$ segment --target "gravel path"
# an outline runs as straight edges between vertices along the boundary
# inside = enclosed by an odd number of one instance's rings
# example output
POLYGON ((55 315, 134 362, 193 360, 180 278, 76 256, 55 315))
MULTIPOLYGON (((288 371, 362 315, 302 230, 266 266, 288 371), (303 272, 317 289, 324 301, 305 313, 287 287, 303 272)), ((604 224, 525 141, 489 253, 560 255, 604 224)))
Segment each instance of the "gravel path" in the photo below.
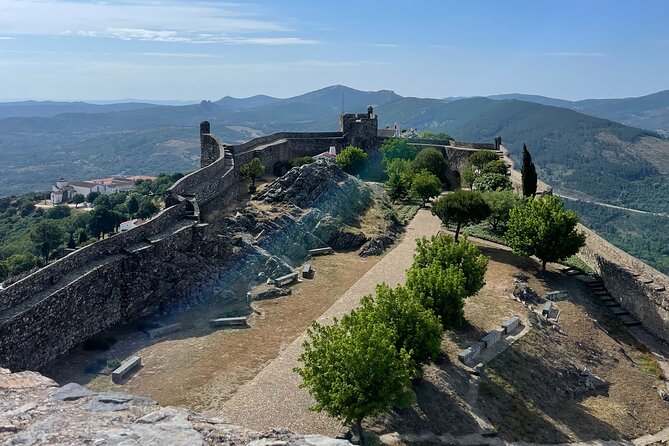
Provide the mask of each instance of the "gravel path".
MULTIPOLYGON (((221 415, 229 422, 256 430, 264 430, 283 427, 300 434, 319 434, 335 436, 344 431, 341 423, 325 414, 311 412, 307 409, 315 403, 306 390, 298 388, 302 380, 291 370, 299 364, 297 360, 302 350, 302 344, 306 337, 304 333, 285 349, 281 355, 267 365, 254 379, 242 386, 232 398, 226 402, 221 415)), ((411 265, 417 238, 436 234, 440 228, 440 221, 427 210, 420 210, 407 228, 406 235, 400 243, 361 278, 345 293, 318 319, 318 323, 325 323, 345 314, 357 306, 361 297, 373 293, 376 285, 383 282, 393 286, 404 282, 406 269, 411 265)))

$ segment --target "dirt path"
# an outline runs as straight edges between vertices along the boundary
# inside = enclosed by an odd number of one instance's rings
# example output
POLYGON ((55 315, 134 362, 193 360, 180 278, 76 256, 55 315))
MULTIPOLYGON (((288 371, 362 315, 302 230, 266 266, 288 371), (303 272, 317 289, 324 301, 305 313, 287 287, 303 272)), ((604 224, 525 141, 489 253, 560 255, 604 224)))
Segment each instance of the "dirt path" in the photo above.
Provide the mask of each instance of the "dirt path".
MULTIPOLYGON (((239 389, 237 393, 223 405, 222 415, 226 420, 249 428, 261 430, 283 427, 302 434, 317 433, 334 436, 342 432, 342 424, 323 413, 312 413, 308 409, 314 402, 306 390, 299 389, 300 379, 291 369, 299 364, 297 360, 302 350, 301 345, 305 338, 303 334, 297 339, 277 358, 266 367, 252 380, 239 389)), ((360 298, 364 295, 372 293, 377 283, 385 282, 393 286, 404 282, 406 270, 411 264, 417 238, 436 234, 440 228, 440 221, 427 210, 420 210, 407 229, 407 233, 402 242, 398 245, 361 278, 318 319, 319 323, 324 323, 344 314, 357 306, 360 298)))

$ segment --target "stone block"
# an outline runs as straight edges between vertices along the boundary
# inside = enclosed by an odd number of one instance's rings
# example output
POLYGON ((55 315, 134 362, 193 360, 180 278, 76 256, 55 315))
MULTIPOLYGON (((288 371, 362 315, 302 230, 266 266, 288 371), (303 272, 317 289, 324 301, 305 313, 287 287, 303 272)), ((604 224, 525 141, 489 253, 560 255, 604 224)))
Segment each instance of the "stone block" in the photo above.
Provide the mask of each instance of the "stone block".
POLYGON ((276 286, 284 286, 289 284, 297 280, 298 279, 298 275, 297 271, 292 273, 288 274, 272 280, 276 286))
POLYGON ((483 343, 479 342, 476 342, 466 349, 461 351, 458 355, 459 360, 466 365, 468 365, 475 361, 479 357, 481 350, 485 347, 483 343))
POLYGON ((132 371, 140 367, 141 365, 141 357, 137 356, 132 356, 127 359, 116 369, 112 373, 112 382, 119 384, 122 382, 126 375, 127 375, 132 371))
POLYGON ((177 331, 182 328, 181 322, 172 324, 152 329, 145 330, 150 339, 154 339, 177 331))
POLYGON ((247 326, 247 317, 229 317, 227 318, 219 318, 210 320, 210 326, 213 328, 217 328, 231 326, 247 326))
POLYGON ((302 273, 302 277, 304 278, 311 279, 314 277, 314 270, 311 264, 305 264, 303 267, 302 273))
POLYGON ((553 291, 548 293, 547 293, 545 297, 546 300, 557 301, 566 299, 568 297, 568 293, 565 291, 553 291))
POLYGON ((501 338, 502 332, 498 330, 492 330, 480 340, 482 341, 480 342, 484 343, 485 347, 488 348, 497 343, 501 338))
POLYGON ((503 333, 507 334, 507 335, 513 332, 519 326, 520 322, 520 321, 519 317, 515 316, 505 320, 502 324, 503 333))
POLYGON ((330 247, 327 247, 323 248, 318 248, 309 250, 309 254, 313 256, 318 256, 323 255, 334 254, 334 249, 330 247))
POLYGON ((552 319, 556 317, 558 313, 558 309, 554 302, 549 300, 543 305, 542 312, 542 316, 543 316, 548 319, 552 319))

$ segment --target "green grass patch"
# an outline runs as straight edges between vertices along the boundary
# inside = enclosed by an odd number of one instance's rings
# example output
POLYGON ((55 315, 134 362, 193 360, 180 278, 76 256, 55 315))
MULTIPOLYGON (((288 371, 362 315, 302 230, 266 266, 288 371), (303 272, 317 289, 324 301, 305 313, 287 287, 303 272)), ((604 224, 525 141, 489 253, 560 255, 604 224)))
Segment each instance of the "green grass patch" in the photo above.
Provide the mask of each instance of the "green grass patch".
POLYGON ((419 209, 421 204, 420 200, 412 198, 406 198, 408 199, 399 200, 392 205, 392 206, 396 213, 399 222, 404 225, 408 224, 415 216, 419 209))
POLYGON ((639 349, 642 353, 640 364, 641 368, 652 376, 660 380, 665 380, 666 378, 663 371, 654 355, 648 348, 644 346, 640 346, 639 349))
POLYGON ((597 276, 596 272, 581 259, 574 255, 562 262, 563 264, 571 267, 582 272, 582 273, 591 277, 595 277, 597 276))

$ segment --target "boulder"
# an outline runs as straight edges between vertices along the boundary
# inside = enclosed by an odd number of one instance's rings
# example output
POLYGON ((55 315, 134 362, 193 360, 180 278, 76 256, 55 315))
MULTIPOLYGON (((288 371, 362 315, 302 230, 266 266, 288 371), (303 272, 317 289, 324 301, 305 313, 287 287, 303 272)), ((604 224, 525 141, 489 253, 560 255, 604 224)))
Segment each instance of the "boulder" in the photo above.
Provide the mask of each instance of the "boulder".
POLYGON ((260 300, 271 299, 286 296, 291 294, 291 288, 281 288, 274 285, 263 284, 256 287, 247 293, 247 297, 251 300, 260 300))

